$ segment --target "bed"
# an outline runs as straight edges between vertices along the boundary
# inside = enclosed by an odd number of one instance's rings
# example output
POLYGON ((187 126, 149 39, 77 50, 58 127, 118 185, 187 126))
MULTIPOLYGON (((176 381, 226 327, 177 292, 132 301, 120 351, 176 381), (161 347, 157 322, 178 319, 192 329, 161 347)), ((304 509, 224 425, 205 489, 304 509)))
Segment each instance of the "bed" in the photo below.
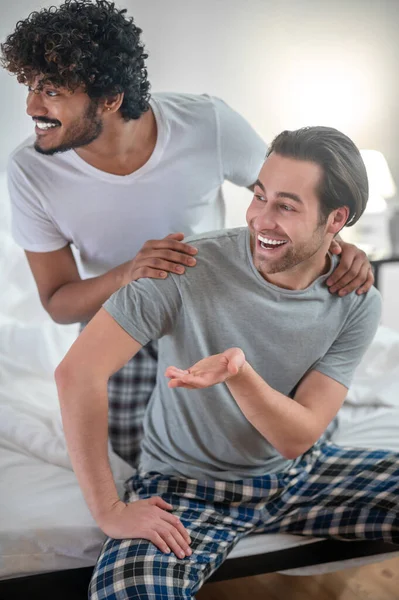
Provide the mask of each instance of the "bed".
MULTIPOLYGON (((77 326, 59 326, 51 321, 40 305, 35 286, 23 253, 13 242, 9 233, 9 211, 4 192, 4 177, 0 175, 0 253, 0 278, 3 290, 0 305, 0 600, 11 600, 24 598, 45 600, 55 597, 59 600, 86 598, 88 582, 104 537, 88 511, 72 469, 65 445, 53 374, 54 369, 77 335, 77 326)), ((399 333, 382 325, 356 373, 355 380, 337 420, 337 426, 332 435, 333 441, 342 444, 399 450, 399 333)), ((276 571, 292 574, 315 574, 383 560, 399 553, 399 546, 378 542, 341 542, 279 534, 251 536, 241 541, 232 552, 226 562, 212 577, 212 581, 276 571)), ((131 468, 110 450, 110 461, 119 489, 123 490, 123 481, 131 475, 131 468)))

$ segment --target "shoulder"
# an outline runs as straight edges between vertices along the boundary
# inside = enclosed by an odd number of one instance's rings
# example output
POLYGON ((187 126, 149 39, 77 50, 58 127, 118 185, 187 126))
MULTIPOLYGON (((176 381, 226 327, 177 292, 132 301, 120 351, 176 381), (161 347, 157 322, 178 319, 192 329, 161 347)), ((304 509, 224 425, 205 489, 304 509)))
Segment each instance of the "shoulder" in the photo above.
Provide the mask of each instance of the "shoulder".
POLYGON ((382 298, 380 293, 373 285, 368 292, 364 294, 360 295, 353 293, 354 298, 353 302, 356 308, 359 313, 366 313, 371 315, 373 314, 380 318, 382 307, 382 298))
POLYGON ((240 227, 242 228, 225 229, 188 237, 184 241, 198 249, 196 268, 185 271, 189 277, 198 277, 209 271, 209 267, 220 278, 222 272, 227 271, 233 265, 244 264, 246 253, 246 239, 247 227, 240 227), (217 264, 219 268, 215 268, 217 264))
POLYGON ((355 292, 353 292, 344 297, 339 297, 335 295, 334 299, 337 306, 342 306, 341 316, 342 320, 342 332, 347 331, 363 331, 367 336, 367 332, 374 332, 380 322, 382 310, 382 301, 380 293, 373 285, 367 293, 359 295, 355 292))
POLYGON ((382 302, 380 293, 373 285, 367 293, 359 295, 355 291, 343 297, 330 293, 325 283, 329 276, 338 265, 340 261, 340 257, 336 255, 331 256, 332 263, 330 271, 319 279, 321 285, 316 286, 325 299, 329 301, 330 305, 334 304, 336 306, 342 308, 345 313, 350 317, 355 318, 357 314, 368 312, 381 311, 382 302))
POLYGON ((12 171, 17 165, 21 165, 25 163, 31 162, 32 159, 34 159, 36 152, 34 149, 34 136, 30 136, 15 148, 9 156, 8 161, 7 170, 12 171))
POLYGON ((185 93, 163 92, 152 93, 151 100, 159 104, 173 108, 179 109, 199 107, 213 107, 214 103, 214 98, 207 94, 191 94, 185 93))
POLYGON ((229 245, 236 242, 246 234, 247 227, 240 227, 236 228, 232 228, 212 231, 194 235, 185 238, 184 242, 199 247, 204 248, 208 246, 220 246, 229 245))
POLYGON ((214 122, 218 119, 219 114, 224 111, 234 112, 224 101, 219 98, 206 94, 192 94, 164 92, 160 93, 153 93, 150 103, 155 104, 167 117, 171 118, 181 116, 190 116, 190 120, 196 117, 203 119, 208 119, 214 122))
POLYGON ((7 171, 10 178, 17 177, 21 174, 25 175, 30 182, 35 181, 47 176, 56 166, 64 162, 66 153, 57 153, 53 155, 44 155, 34 149, 35 137, 36 136, 32 135, 21 143, 9 156, 7 166, 7 171))

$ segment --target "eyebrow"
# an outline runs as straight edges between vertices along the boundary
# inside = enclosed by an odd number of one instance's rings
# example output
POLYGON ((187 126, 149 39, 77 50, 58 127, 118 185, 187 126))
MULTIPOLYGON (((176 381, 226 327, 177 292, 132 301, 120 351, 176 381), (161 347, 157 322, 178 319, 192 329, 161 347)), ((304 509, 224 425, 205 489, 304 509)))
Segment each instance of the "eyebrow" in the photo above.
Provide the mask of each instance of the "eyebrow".
MULTIPOLYGON (((288 192, 283 192, 281 191, 276 194, 278 198, 288 198, 298 203, 303 204, 303 202, 300 197, 296 194, 288 192)), ((259 179, 257 179, 254 185, 259 187, 266 193, 265 187, 259 179)))

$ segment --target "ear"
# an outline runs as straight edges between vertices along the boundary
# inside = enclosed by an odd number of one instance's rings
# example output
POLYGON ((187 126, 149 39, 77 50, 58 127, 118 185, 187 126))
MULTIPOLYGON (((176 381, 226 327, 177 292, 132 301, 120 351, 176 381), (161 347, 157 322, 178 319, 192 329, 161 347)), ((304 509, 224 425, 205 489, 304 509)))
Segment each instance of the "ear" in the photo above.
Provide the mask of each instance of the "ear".
POLYGON ((327 228, 327 232, 336 235, 345 225, 349 217, 349 209, 346 205, 334 210, 329 216, 328 219, 329 222, 327 228))
POLYGON ((105 114, 109 114, 116 113, 119 109, 123 101, 124 97, 124 93, 122 92, 123 93, 119 93, 114 96, 105 98, 102 109, 105 114))

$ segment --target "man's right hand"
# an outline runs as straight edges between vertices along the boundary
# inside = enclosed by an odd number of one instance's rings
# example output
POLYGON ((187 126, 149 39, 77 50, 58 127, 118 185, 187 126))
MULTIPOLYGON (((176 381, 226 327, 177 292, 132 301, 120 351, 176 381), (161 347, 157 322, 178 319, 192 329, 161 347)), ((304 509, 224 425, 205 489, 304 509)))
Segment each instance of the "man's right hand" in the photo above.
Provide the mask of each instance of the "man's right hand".
POLYGON ((160 497, 152 497, 148 499, 138 500, 128 504, 121 501, 116 502, 112 507, 97 520, 105 534, 114 539, 135 539, 140 538, 149 540, 161 551, 168 554, 172 551, 178 558, 182 559, 193 554, 190 548, 191 538, 178 517, 168 512, 174 508, 160 497))
POLYGON ((187 266, 191 267, 196 265, 196 260, 194 257, 198 250, 189 244, 181 243, 184 238, 184 233, 173 233, 160 240, 150 240, 145 243, 134 259, 123 264, 123 268, 122 285, 126 285, 132 281, 142 278, 158 278, 162 279, 167 277, 168 272, 179 274, 183 274, 187 266))

